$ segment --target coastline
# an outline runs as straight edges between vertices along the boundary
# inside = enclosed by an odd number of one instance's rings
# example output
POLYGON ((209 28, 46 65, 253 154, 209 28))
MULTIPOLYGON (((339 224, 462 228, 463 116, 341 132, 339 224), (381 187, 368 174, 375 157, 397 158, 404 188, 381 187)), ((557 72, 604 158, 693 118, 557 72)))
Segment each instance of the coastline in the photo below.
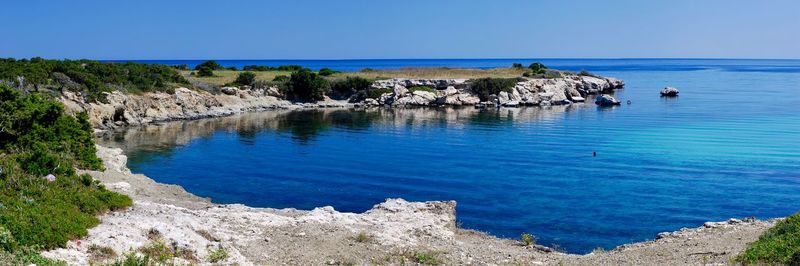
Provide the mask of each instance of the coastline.
POLYGON ((390 108, 447 106, 504 107, 569 105, 575 103, 584 103, 589 96, 611 93, 624 87, 624 82, 614 78, 574 75, 561 78, 526 78, 516 82, 509 90, 490 95, 490 99, 483 99, 469 85, 469 79, 409 79, 401 78, 378 80, 371 85, 372 89, 387 91, 373 98, 369 97, 359 101, 338 100, 327 97, 321 101, 307 103, 284 100, 278 87, 252 88, 248 86, 236 87, 223 87, 218 95, 206 91, 183 88, 176 88, 174 93, 154 92, 139 94, 128 94, 117 91, 104 94, 104 101, 98 102, 88 101, 80 95, 65 90, 59 99, 70 113, 86 112, 93 127, 101 129, 111 129, 160 122, 228 116, 246 112, 281 109, 335 108, 359 108, 382 107, 390 108), (423 90, 414 89, 422 87, 427 88, 423 90))
MULTIPOLYGON (((105 163, 107 171, 84 171, 114 190, 134 198, 134 206, 128 210, 103 215, 101 224, 89 230, 89 237, 68 243, 66 248, 43 252, 45 256, 78 265, 97 261, 89 248, 93 245, 111 248, 117 254, 135 251, 155 241, 148 235, 155 230, 166 243, 192 252, 200 260, 184 262, 206 264, 203 259, 215 248, 224 248, 230 256, 222 264, 249 265, 266 264, 321 265, 405 264, 421 253, 447 264, 554 265, 616 264, 663 265, 727 264, 778 220, 732 220, 716 223, 710 222, 700 227, 659 234, 656 240, 627 244, 610 251, 597 251, 586 255, 566 254, 538 245, 522 246, 519 241, 499 238, 480 232, 460 228, 456 225, 455 202, 410 202, 400 199, 388 199, 363 213, 341 213, 328 206, 306 211, 291 209, 254 208, 238 204, 216 204, 187 192, 181 186, 161 184, 143 175, 131 173, 125 165, 127 160, 122 150, 98 147, 98 155, 105 163)), ((623 82, 615 79, 588 77, 589 82, 566 79, 550 80, 535 79, 520 83, 510 92, 496 98, 495 103, 476 101, 473 93, 465 90, 464 80, 420 80, 398 79, 380 81, 372 86, 393 89, 379 98, 355 103, 327 98, 317 103, 296 103, 280 99, 273 88, 230 88, 228 93, 215 94, 179 88, 172 94, 158 92, 133 95, 116 92, 107 94, 107 103, 86 103, 74 94, 66 93, 60 99, 71 112, 87 111, 94 127, 103 130, 170 121, 220 117, 255 111, 324 108, 342 108, 474 106, 498 104, 504 108, 522 106, 568 106, 585 100, 585 96, 611 92, 624 86, 623 82), (430 85, 438 89, 434 92, 409 92, 406 86, 430 85)))
POLYGON ((120 149, 112 149, 98 146, 98 156, 103 160, 107 171, 84 171, 113 190, 130 196, 134 201, 134 206, 127 210, 102 215, 101 224, 89 230, 89 236, 83 239, 70 241, 65 248, 42 252, 45 257, 67 261, 71 265, 86 265, 93 261, 90 246, 110 247, 117 255, 137 250, 153 241, 151 235, 154 229, 168 244, 192 251, 199 260, 193 263, 208 264, 202 260, 213 249, 221 247, 228 251, 229 257, 220 263, 228 265, 259 265, 263 264, 320 265, 404 264, 416 254, 429 254, 445 264, 552 265, 578 265, 593 264, 664 265, 729 264, 731 260, 779 219, 763 221, 751 219, 704 223, 701 227, 660 234, 654 240, 623 245, 609 251, 596 251, 587 255, 565 254, 540 245, 522 246, 519 241, 494 237, 483 233, 456 227, 455 202, 410 202, 400 199, 388 199, 363 213, 341 213, 330 207, 321 207, 308 211, 291 209, 253 208, 238 204, 215 204, 206 199, 188 193, 181 186, 161 184, 144 175, 131 173, 125 165, 127 158, 120 149))

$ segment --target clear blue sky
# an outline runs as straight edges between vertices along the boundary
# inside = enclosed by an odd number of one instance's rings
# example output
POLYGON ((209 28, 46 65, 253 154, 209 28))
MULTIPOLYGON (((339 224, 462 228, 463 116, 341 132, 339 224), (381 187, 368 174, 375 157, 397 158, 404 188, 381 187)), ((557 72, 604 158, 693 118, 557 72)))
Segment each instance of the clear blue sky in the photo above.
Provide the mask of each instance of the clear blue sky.
POLYGON ((800 0, 745 1, 737 0, 613 0, 607 1, 461 0, 373 0, 309 1, 305 0, 261 1, 148 0, 128 1, 90 0, 83 1, 3 0, 0 33, 0 57, 24 57, 114 59, 301 59, 420 58, 637 58, 641 57, 720 58, 800 58, 800 0))

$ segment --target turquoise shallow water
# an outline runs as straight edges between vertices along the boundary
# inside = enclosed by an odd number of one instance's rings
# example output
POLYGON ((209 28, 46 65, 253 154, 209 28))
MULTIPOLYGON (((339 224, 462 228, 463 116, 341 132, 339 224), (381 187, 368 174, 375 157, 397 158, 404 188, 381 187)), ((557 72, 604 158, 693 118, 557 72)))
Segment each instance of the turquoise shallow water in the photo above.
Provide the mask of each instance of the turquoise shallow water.
MULTIPOLYGON (((342 211, 364 211, 385 198, 400 197, 410 200, 457 200, 458 218, 464 227, 515 238, 525 231, 538 236, 542 244, 557 245, 571 252, 585 253, 596 247, 612 248, 623 243, 652 239, 659 232, 699 226, 704 222, 751 215, 760 218, 782 217, 800 210, 800 60, 575 60, 544 62, 563 69, 587 70, 625 80, 628 85, 615 96, 633 103, 613 108, 598 108, 589 103, 563 107, 506 109, 486 111, 471 109, 408 109, 404 110, 263 112, 225 118, 172 123, 132 129, 104 142, 127 149, 130 169, 164 183, 179 184, 191 192, 221 203, 242 203, 253 206, 308 209, 329 204, 342 211), (668 84, 681 89, 681 96, 675 99, 660 98, 657 91, 668 84)), ((451 66, 492 67, 506 61, 459 61, 451 66)), ((394 67, 415 66, 414 60, 395 63, 394 67)))

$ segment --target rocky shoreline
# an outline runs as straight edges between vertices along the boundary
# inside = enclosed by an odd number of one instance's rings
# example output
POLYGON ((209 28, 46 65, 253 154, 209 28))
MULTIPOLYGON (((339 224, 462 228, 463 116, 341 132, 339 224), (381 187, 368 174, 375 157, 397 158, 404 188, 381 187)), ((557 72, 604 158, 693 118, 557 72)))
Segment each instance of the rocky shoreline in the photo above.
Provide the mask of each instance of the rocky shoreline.
MULTIPOLYGON (((84 171, 113 190, 131 196, 135 205, 127 210, 103 215, 101 224, 89 230, 87 238, 68 242, 67 247, 43 252, 46 257, 63 260, 74 266, 114 260, 96 255, 93 247, 108 248, 118 255, 134 252, 154 241, 153 234, 167 244, 192 253, 188 259, 178 259, 178 263, 213 264, 205 260, 214 249, 225 249, 229 257, 214 264, 237 265, 393 265, 419 264, 420 255, 443 264, 510 265, 677 265, 726 264, 778 220, 763 221, 748 219, 706 224, 702 227, 658 234, 656 240, 624 245, 610 251, 599 250, 586 255, 565 254, 551 248, 535 245, 525 246, 515 240, 497 238, 480 232, 459 228, 456 223, 455 202, 410 202, 400 199, 389 199, 360 214, 339 212, 330 207, 322 207, 309 211, 289 209, 254 208, 236 204, 216 204, 187 192, 180 186, 161 184, 143 175, 131 173, 125 166, 127 159, 122 150, 98 146, 98 155, 106 165, 106 171, 84 171)), ((486 106, 499 104, 504 107, 566 105, 583 102, 593 95, 611 93, 625 84, 617 79, 584 76, 570 76, 557 79, 528 79, 518 82, 510 92, 502 92, 483 102, 467 87, 467 80, 445 79, 414 80, 406 79, 381 80, 374 83, 373 88, 390 88, 391 92, 383 93, 379 98, 353 103, 328 99, 315 103, 294 103, 281 99, 276 88, 226 88, 220 95, 178 87, 173 94, 157 93, 130 95, 117 92, 107 94, 105 103, 87 103, 78 95, 65 93, 60 100, 73 112, 86 111, 98 130, 167 121, 227 116, 244 112, 275 109, 322 108, 336 107, 341 108, 424 106, 486 106), (430 86, 434 91, 408 90, 417 86, 430 86)))
POLYGON ((698 228, 658 234, 656 240, 624 245, 610 251, 598 250, 585 256, 561 253, 549 248, 535 245, 525 246, 518 241, 498 238, 479 232, 459 228, 456 223, 455 202, 410 202, 400 199, 389 199, 360 214, 339 212, 330 207, 322 207, 309 211, 290 209, 253 208, 238 204, 215 204, 186 192, 180 186, 160 184, 143 175, 131 173, 125 165, 127 159, 120 149, 98 147, 98 153, 107 168, 104 172, 85 171, 111 189, 132 196, 135 205, 127 210, 102 215, 101 224, 90 230, 86 238, 69 242, 65 248, 42 252, 46 257, 63 260, 72 265, 81 265, 112 260, 112 258, 97 258, 92 247, 111 248, 117 255, 136 251, 152 242, 154 233, 167 244, 192 252, 194 260, 182 261, 187 263, 210 264, 205 259, 213 249, 223 248, 230 256, 215 264, 236 265, 392 265, 416 264, 417 255, 431 256, 443 264, 510 265, 677 265, 726 264, 778 220, 763 221, 748 219, 706 224, 698 228))
POLYGON ((137 94, 127 94, 120 92, 105 93, 103 102, 88 102, 80 95, 65 91, 59 100, 72 112, 87 112, 91 123, 98 128, 105 129, 116 128, 131 125, 141 125, 156 122, 226 116, 243 112, 276 109, 347 107, 351 108, 377 106, 397 107, 410 106, 489 106, 500 105, 506 107, 563 105, 583 102, 591 95, 612 93, 617 89, 624 87, 624 82, 617 79, 591 76, 569 75, 562 78, 542 79, 521 78, 511 89, 490 95, 490 99, 482 101, 469 85, 470 79, 391 79, 375 81, 371 87, 375 89, 390 90, 375 98, 367 98, 360 101, 326 99, 315 103, 297 103, 282 99, 280 89, 273 87, 259 88, 241 87, 223 87, 220 94, 213 94, 206 91, 178 88, 171 94, 161 92, 137 94), (421 85, 431 90, 413 90, 421 85))

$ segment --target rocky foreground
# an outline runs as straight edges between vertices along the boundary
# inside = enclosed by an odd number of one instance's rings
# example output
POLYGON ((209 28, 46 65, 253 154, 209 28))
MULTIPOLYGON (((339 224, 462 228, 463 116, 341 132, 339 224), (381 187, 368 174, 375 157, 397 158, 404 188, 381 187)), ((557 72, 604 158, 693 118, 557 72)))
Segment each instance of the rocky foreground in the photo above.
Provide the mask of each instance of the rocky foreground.
POLYGON ((509 92, 503 91, 482 102, 478 95, 470 88, 468 79, 392 79, 375 81, 371 88, 390 90, 376 98, 370 98, 357 102, 346 100, 333 100, 329 98, 315 103, 296 103, 284 100, 278 88, 223 87, 220 94, 213 94, 205 91, 177 88, 173 94, 160 92, 139 94, 126 94, 118 91, 106 94, 104 102, 88 102, 80 95, 65 91, 60 99, 69 110, 75 112, 86 111, 93 125, 100 128, 113 128, 131 125, 140 125, 155 122, 225 116, 251 111, 275 109, 382 106, 398 107, 405 106, 479 106, 500 105, 507 107, 563 105, 582 102, 591 95, 611 93, 624 86, 624 82, 619 79, 590 76, 569 75, 563 78, 541 79, 522 79, 509 92), (418 86, 427 86, 434 90, 410 90, 418 86))
POLYGON ((215 204, 186 192, 181 187, 157 183, 143 175, 133 174, 125 167, 126 159, 121 150, 98 147, 98 155, 104 160, 107 170, 102 172, 91 171, 87 172, 111 189, 132 196, 135 205, 127 210, 107 214, 101 217, 102 223, 89 231, 88 237, 69 242, 65 248, 43 252, 45 256, 66 261, 74 266, 115 260, 109 253, 118 255, 136 251, 157 241, 184 251, 177 263, 212 264, 208 259, 213 250, 225 249, 228 257, 213 264, 238 265, 411 265, 422 263, 492 265, 681 265, 726 264, 775 222, 749 219, 706 224, 698 228, 658 234, 657 240, 621 246, 611 251, 597 251, 587 255, 574 255, 562 253, 537 245, 524 246, 519 241, 497 238, 478 232, 462 229, 456 225, 455 202, 410 202, 400 199, 389 199, 360 214, 339 212, 330 207, 322 207, 309 211, 288 209, 253 208, 237 204, 225 205, 215 204), (98 254, 98 249, 114 251, 98 254))

